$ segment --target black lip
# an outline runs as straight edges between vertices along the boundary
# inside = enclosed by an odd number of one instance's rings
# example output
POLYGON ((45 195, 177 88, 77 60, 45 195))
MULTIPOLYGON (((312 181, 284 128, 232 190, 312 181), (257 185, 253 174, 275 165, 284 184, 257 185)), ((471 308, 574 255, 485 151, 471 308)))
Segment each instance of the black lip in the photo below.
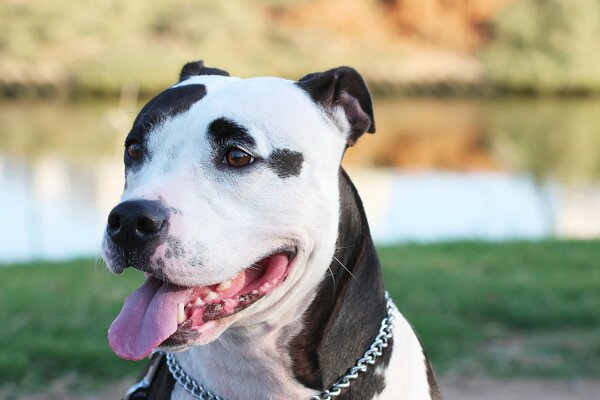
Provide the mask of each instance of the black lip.
POLYGON ((195 340, 200 337, 201 333, 196 331, 191 327, 192 323, 189 319, 179 326, 175 332, 161 343, 158 347, 171 347, 169 348, 185 346, 189 342, 195 340))

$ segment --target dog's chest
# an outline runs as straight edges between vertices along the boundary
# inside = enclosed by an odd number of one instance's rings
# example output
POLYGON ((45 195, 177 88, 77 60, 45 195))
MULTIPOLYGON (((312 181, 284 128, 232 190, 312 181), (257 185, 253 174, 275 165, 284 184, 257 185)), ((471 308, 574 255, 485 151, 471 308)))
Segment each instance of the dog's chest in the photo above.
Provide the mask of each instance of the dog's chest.
MULTIPOLYGON (((282 350, 280 343, 287 341, 280 336, 274 337, 268 335, 260 340, 249 340, 231 335, 225 335, 220 340, 204 346, 194 347, 182 353, 177 353, 177 358, 188 374, 212 392, 220 396, 225 400, 242 399, 306 399, 315 393, 300 384, 292 375, 291 363, 286 352, 282 350)), ((175 385, 171 400, 190 400, 194 398, 180 385, 175 385)))

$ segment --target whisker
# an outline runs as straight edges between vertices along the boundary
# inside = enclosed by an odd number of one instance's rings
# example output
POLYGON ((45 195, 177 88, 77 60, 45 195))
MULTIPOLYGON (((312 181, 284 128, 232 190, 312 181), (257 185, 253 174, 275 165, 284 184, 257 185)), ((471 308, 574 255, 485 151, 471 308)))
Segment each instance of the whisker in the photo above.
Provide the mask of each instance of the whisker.
POLYGON ((330 274, 331 278, 333 282, 333 283, 334 293, 336 289, 336 283, 334 275, 332 270, 330 266, 328 266, 328 270, 330 274))
POLYGON ((333 256, 334 259, 350 274, 352 278, 356 280, 358 283, 358 280, 354 275, 337 257, 333 256))
POLYGON ((233 354, 231 350, 225 340, 220 337, 217 338, 217 339, 230 354, 233 354))
POLYGON ((100 269, 100 263, 101 257, 99 256, 98 255, 95 259, 94 266, 94 270, 96 270, 100 269))
POLYGON ((254 269, 252 270, 262 271, 263 269, 263 267, 259 264, 254 263, 255 264, 253 264, 247 268, 250 269, 254 269))

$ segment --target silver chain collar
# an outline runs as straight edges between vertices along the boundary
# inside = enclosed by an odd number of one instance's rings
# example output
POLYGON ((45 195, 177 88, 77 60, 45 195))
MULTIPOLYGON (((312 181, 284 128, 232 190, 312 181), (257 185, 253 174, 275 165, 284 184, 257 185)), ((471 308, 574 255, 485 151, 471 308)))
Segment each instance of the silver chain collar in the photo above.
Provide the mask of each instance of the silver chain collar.
MULTIPOLYGON (((393 322, 394 318, 393 314, 393 304, 388 292, 385 292, 386 306, 386 314, 381 322, 379 332, 375 337, 369 348, 361 357, 357 359, 354 365, 328 389, 317 395, 310 396, 309 400, 329 400, 340 395, 343 389, 348 388, 353 380, 357 379, 360 374, 366 372, 369 366, 374 364, 378 358, 383 354, 383 350, 388 347, 389 341, 392 337, 393 322)), ((225 400, 214 394, 197 382, 187 374, 172 353, 164 353, 166 357, 168 369, 171 374, 177 383, 183 387, 194 399, 205 400, 225 400)))

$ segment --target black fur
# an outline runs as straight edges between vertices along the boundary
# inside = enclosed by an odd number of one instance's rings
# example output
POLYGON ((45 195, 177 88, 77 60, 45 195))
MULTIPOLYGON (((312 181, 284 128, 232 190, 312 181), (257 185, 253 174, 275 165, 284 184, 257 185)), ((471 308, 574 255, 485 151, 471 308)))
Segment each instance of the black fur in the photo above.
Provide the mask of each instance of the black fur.
POLYGON ((427 378, 431 400, 442 400, 441 392, 440 391, 435 374, 429 360, 427 353, 421 343, 421 347, 423 348, 423 353, 425 361, 427 372, 427 378))
MULTIPOLYGON (((336 381, 368 347, 379 330, 380 323, 386 313, 383 281, 378 258, 370 234, 365 214, 356 190, 345 172, 340 168, 340 218, 335 255, 337 259, 332 260, 329 271, 324 276, 316 296, 304 316, 304 328, 291 342, 288 349, 292 358, 295 377, 303 384, 313 389, 324 390, 336 381)), ((375 366, 379 365, 388 366, 393 346, 393 340, 382 357, 377 360, 376 364, 358 378, 349 389, 343 391, 339 399, 367 399, 384 390, 385 383, 382 377, 374 374, 375 366)))
MULTIPOLYGON (((176 383, 168 369, 165 356, 161 354, 160 359, 153 361, 157 363, 155 375, 149 383, 150 387, 146 390, 140 390, 132 396, 131 400, 163 400, 170 399, 173 389, 176 383)), ((152 364, 151 360, 146 366, 142 372, 138 377, 138 381, 142 379, 145 376, 152 364)))
MULTIPOLYGON (((203 98, 206 94, 206 86, 199 84, 194 84, 177 87, 168 88, 156 96, 147 103, 138 114, 126 139, 126 145, 130 143, 136 142, 144 146, 147 140, 147 134, 155 127, 160 124, 169 117, 173 117, 189 110, 191 106, 203 98)), ((146 159, 151 157, 151 154, 145 153, 142 159, 138 161, 134 161, 130 159, 125 150, 125 165, 128 167, 139 165, 146 159)))
POLYGON ((269 167, 281 178, 286 178, 300 175, 304 159, 302 153, 286 149, 275 149, 270 156, 268 161, 269 163, 269 167))
POLYGON ((168 246, 164 254, 165 258, 169 259, 172 258, 180 259, 186 256, 186 252, 184 248, 181 240, 175 236, 169 235, 166 240, 168 246))
POLYGON ((236 145, 251 148, 255 147, 256 143, 253 137, 249 133, 245 127, 231 120, 224 117, 220 117, 211 122, 208 127, 208 133, 209 137, 215 146, 219 148, 219 150, 236 145))
POLYGON ((321 106, 327 114, 332 114, 334 107, 338 106, 343 109, 350 125, 350 131, 347 138, 348 147, 353 145, 364 132, 375 133, 375 122, 371 97, 368 89, 361 75, 351 67, 339 67, 324 72, 314 73, 305 76, 298 81, 297 85, 307 92, 315 102, 321 106))
POLYGON ((179 83, 180 82, 192 76, 207 75, 230 76, 228 72, 217 68, 206 67, 201 59, 197 61, 189 62, 184 65, 180 73, 179 83))

